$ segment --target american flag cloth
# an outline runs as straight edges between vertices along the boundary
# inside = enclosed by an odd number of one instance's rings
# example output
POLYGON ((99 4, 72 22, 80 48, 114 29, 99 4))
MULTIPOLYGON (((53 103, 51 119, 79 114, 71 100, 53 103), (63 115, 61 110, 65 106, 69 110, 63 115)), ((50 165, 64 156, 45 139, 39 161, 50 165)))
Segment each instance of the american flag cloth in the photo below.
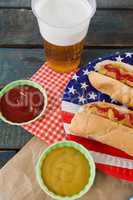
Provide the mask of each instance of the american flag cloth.
POLYGON ((126 154, 126 153, 119 150, 95 141, 89 138, 88 139, 77 137, 73 135, 71 135, 70 129, 70 125, 71 121, 74 116, 74 115, 80 108, 80 106, 89 103, 97 101, 106 101, 106 102, 118 104, 118 102, 117 102, 109 96, 98 91, 94 88, 93 87, 89 81, 88 76, 89 72, 95 70, 95 65, 99 62, 106 59, 111 60, 128 63, 133 65, 133 53, 126 53, 122 55, 118 53, 115 54, 115 55, 99 58, 89 63, 86 67, 82 68, 76 72, 67 86, 64 92, 64 94, 62 102, 62 114, 64 126, 65 131, 67 135, 67 139, 69 139, 77 142, 83 145, 90 150, 92 154, 98 169, 99 169, 109 174, 118 178, 130 181, 133 181, 133 157, 126 154))
POLYGON ((62 121, 61 111, 60 107, 61 103, 61 99, 63 95, 64 90, 68 82, 71 78, 73 76, 74 72, 73 72, 69 74, 62 74, 54 72, 46 63, 32 76, 31 80, 41 85, 46 91, 48 99, 48 104, 45 113, 41 118, 30 124, 26 125, 22 127, 35 136, 49 144, 65 139, 65 134, 62 121))
MULTIPOLYGON (((62 105, 64 104, 65 98, 67 94, 67 90, 73 93, 74 88, 69 87, 73 81, 78 80, 78 74, 82 71, 80 71, 75 74, 73 72, 69 74, 60 74, 55 72, 50 69, 46 62, 33 76, 31 79, 39 84, 46 89, 47 94, 48 98, 48 105, 45 113, 43 117, 28 125, 23 126, 26 130, 32 134, 45 142, 49 144, 65 139, 72 140, 77 142, 85 146, 89 150, 90 150, 96 163, 97 168, 104 172, 108 174, 124 180, 133 181, 133 158, 130 156, 119 150, 89 139, 86 139, 74 136, 67 132, 66 127, 63 127, 63 123, 70 123, 71 118, 74 113, 74 110, 72 113, 67 112, 65 113, 64 107, 61 113, 61 100, 64 92, 64 96, 62 101, 62 105), (70 79, 71 80, 67 87, 66 86, 70 79)), ((80 101, 79 104, 81 105, 84 103, 86 103, 82 95, 78 100, 80 101)), ((92 95, 90 95, 90 100, 94 101, 93 97, 96 98, 95 93, 88 93, 92 95)), ((88 69, 83 68, 84 75, 87 75, 88 69)), ((89 66, 89 69, 92 69, 91 63, 87 67, 89 66)), ((76 107, 79 107, 78 102, 76 102, 76 107)), ((81 87, 86 88, 85 83, 81 87)), ((73 110, 72 105, 68 108, 73 110)), ((118 59, 122 59, 118 54, 118 59)), ((67 98, 67 103, 70 103, 67 98)))

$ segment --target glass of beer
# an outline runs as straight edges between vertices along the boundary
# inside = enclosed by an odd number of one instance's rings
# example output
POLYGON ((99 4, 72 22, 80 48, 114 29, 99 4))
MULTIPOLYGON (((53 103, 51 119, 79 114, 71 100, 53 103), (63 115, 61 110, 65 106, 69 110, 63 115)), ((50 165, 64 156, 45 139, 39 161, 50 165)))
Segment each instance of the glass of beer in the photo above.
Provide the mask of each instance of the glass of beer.
POLYGON ((80 62, 80 58, 84 43, 85 37, 86 37, 90 21, 94 14, 96 10, 96 0, 32 0, 32 9, 34 14, 37 18, 38 24, 39 24, 40 32, 44 40, 44 45, 46 57, 46 61, 47 61, 49 66, 54 70, 61 73, 67 72, 71 72, 79 66, 80 62))

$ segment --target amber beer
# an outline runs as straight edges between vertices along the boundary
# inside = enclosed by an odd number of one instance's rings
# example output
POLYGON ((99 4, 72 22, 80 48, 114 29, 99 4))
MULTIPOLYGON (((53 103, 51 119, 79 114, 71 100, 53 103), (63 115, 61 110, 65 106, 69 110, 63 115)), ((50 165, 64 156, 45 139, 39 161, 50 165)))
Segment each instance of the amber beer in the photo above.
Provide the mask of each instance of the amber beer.
POLYGON ((56 71, 61 73, 68 72, 72 71, 77 68, 80 63, 80 58, 83 47, 84 42, 88 29, 90 21, 95 12, 96 8, 96 4, 95 0, 32 0, 32 8, 33 12, 37 18, 41 34, 44 40, 44 46, 47 64, 56 71))
POLYGON ((82 40, 82 41, 74 45, 66 46, 60 46, 54 45, 46 41, 44 41, 44 45, 46 56, 47 61, 48 61, 49 66, 51 66, 55 71, 63 73, 64 72, 68 72, 72 71, 79 66, 80 62, 80 60, 81 52, 83 48, 84 40, 82 40))

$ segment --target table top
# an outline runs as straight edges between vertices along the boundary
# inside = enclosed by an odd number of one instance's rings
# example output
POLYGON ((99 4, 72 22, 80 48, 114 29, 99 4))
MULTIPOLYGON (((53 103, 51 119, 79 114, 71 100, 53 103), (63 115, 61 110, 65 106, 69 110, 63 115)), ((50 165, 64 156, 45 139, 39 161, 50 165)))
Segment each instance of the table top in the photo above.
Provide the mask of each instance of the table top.
MULTIPOLYGON (((30 6, 30 0, 0 0, 0 69, 0 85, 6 84, 13 80, 29 78, 38 70, 45 60, 45 53, 42 46, 42 41, 36 20, 32 13, 30 6)), ((90 61, 97 57, 111 53, 118 52, 133 51, 133 0, 120 1, 122 0, 98 0, 98 8, 96 14, 91 23, 88 33, 84 49, 82 54, 81 65, 85 65, 90 61)), ((1 167, 18 152, 27 141, 31 139, 32 136, 23 129, 19 127, 11 126, 0 121, 0 167, 1 167)))

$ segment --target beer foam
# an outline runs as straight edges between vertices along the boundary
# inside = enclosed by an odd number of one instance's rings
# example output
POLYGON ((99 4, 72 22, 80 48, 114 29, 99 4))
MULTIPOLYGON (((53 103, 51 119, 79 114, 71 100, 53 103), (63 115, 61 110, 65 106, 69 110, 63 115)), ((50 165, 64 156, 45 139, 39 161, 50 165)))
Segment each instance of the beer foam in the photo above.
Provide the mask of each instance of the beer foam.
POLYGON ((88 0, 38 0, 35 4, 34 10, 35 10, 39 25, 41 34, 42 34, 43 38, 47 40, 49 42, 56 45, 64 45, 64 46, 68 45, 72 45, 77 43, 81 41, 85 36, 87 32, 89 24, 90 18, 92 17, 93 9, 88 0))
POLYGON ((68 27, 73 25, 78 24, 88 17, 88 15, 91 11, 91 8, 88 2, 87 5, 80 0, 46 0, 42 1, 40 0, 37 9, 37 11, 40 17, 47 23, 54 26, 59 27, 68 27))

